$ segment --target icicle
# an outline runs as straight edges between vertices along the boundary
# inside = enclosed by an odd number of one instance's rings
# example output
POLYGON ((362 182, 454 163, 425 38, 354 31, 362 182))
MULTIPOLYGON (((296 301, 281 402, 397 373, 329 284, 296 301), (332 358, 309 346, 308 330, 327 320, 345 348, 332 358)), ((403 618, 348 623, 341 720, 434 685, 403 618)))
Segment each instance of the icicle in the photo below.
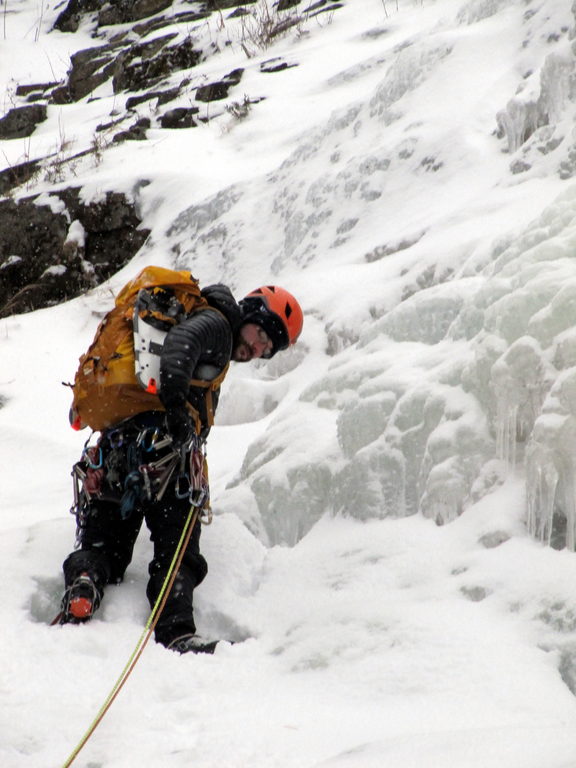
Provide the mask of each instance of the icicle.
POLYGON ((518 459, 518 445, 522 446, 531 433, 536 419, 541 411, 543 401, 549 386, 545 377, 545 365, 538 341, 530 336, 525 336, 516 340, 491 368, 491 384, 496 403, 497 454, 505 463, 507 471, 515 467, 518 459))
POLYGON ((518 404, 510 404, 508 398, 498 398, 497 407, 497 456, 505 462, 506 472, 515 467, 516 461, 516 439, 518 424, 518 404))
POLYGON ((564 506, 566 518, 566 547, 571 551, 575 551, 576 547, 576 496, 575 473, 574 461, 571 458, 568 471, 566 471, 563 484, 564 498, 565 499, 564 506))
POLYGON ((549 546, 551 541, 555 501, 559 478, 559 473, 555 464, 553 455, 549 449, 539 444, 532 444, 528 450, 527 455, 527 527, 530 535, 549 546))

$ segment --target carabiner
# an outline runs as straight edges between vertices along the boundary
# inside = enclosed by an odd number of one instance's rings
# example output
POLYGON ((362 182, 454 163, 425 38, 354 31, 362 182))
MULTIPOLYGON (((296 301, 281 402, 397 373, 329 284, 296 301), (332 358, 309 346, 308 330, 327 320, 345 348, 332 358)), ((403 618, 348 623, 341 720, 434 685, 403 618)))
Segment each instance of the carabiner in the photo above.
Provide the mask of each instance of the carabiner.
POLYGON ((151 452, 157 447, 156 442, 160 434, 159 429, 150 427, 142 430, 138 436, 137 441, 137 446, 142 447, 145 452, 151 452))
POLYGON ((108 441, 112 449, 118 448, 122 446, 124 442, 124 434, 123 429, 120 428, 108 431, 107 436, 108 441))
POLYGON ((103 464, 103 454, 101 446, 93 446, 92 448, 96 450, 98 458, 98 463, 94 463, 91 459, 88 452, 90 449, 85 447, 82 454, 82 458, 90 469, 98 469, 102 468, 103 464))
POLYGON ((198 509, 203 510, 207 503, 209 498, 208 488, 204 487, 199 490, 192 490, 190 493, 189 498, 191 506, 198 509))
POLYGON ((188 477, 184 474, 180 474, 176 479, 174 492, 176 497, 180 499, 187 498, 191 491, 190 481, 188 477), (181 488, 184 487, 184 490, 181 488))

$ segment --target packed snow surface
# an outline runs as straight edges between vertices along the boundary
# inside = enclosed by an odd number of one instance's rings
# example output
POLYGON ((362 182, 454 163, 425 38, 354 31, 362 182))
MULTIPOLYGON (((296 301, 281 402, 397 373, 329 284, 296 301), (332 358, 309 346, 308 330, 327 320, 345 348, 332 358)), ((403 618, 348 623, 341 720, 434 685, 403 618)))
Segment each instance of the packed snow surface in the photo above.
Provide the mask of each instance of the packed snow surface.
MULTIPOLYGON (((205 283, 226 281, 239 297, 259 284, 281 283, 299 297, 306 313, 302 342, 270 363, 236 366, 228 377, 209 445, 214 521, 201 535, 210 574, 195 594, 197 624, 203 636, 224 639, 213 656, 177 656, 151 642, 106 717, 74 762, 85 768, 422 768, 572 768, 576 763, 576 267, 576 61, 573 42, 576 19, 566 0, 356 0, 301 23, 261 52, 241 46, 239 22, 223 14, 187 32, 215 43, 201 76, 245 68, 242 88, 254 104, 242 120, 226 110, 192 130, 149 130, 147 140, 111 146, 97 163, 85 158, 69 179, 89 200, 112 188, 132 195, 151 234, 140 254, 108 284, 64 305, 0 320, 0 623, 0 764, 9 768, 56 768, 64 764, 103 704, 141 635, 148 613, 145 591, 150 545, 143 531, 124 584, 108 589, 101 610, 88 626, 50 627, 63 590, 60 568, 74 541, 70 469, 88 436, 68 428, 69 380, 115 290, 146 263, 189 268, 205 283), (275 74, 262 74, 259 64, 277 55, 295 65, 275 74)), ((73 35, 50 31, 60 9, 26 0, 7 0, 0 8, 0 92, 7 112, 18 84, 64 78, 72 52, 95 44, 86 25, 73 35)), ((27 140, 1 141, 6 166, 48 153, 63 137, 81 147, 120 99, 107 84, 76 104, 50 107, 48 117, 27 140)), ((49 182, 36 181, 34 191, 57 204, 49 182)))

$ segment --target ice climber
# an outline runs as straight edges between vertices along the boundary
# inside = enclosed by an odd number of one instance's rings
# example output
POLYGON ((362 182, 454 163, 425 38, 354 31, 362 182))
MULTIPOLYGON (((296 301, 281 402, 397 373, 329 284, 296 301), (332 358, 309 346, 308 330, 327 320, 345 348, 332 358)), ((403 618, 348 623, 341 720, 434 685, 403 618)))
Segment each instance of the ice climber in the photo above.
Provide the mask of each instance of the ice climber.
MULTIPOLYGON (((191 491, 194 487, 190 458, 192 451, 205 444, 218 401, 219 387, 230 361, 245 362, 259 358, 269 359, 296 342, 303 325, 302 311, 296 299, 284 289, 274 286, 261 287, 237 302, 228 287, 219 283, 201 290, 203 310, 182 314, 164 335, 163 345, 156 349, 159 359, 159 386, 144 393, 152 405, 135 405, 130 413, 131 393, 118 395, 121 418, 97 431, 97 444, 84 450, 82 460, 75 465, 76 481, 75 506, 78 523, 76 548, 63 563, 65 590, 59 620, 61 624, 88 622, 100 605, 107 584, 120 584, 128 567, 143 520, 149 529, 153 550, 146 593, 152 607, 163 587, 191 505, 191 491)), ((197 520, 171 591, 155 627, 155 641, 181 653, 213 650, 214 645, 197 637, 193 611, 193 591, 206 577, 207 564, 199 548, 201 525, 197 520)), ((88 412, 98 412, 98 392, 91 395, 88 412)))

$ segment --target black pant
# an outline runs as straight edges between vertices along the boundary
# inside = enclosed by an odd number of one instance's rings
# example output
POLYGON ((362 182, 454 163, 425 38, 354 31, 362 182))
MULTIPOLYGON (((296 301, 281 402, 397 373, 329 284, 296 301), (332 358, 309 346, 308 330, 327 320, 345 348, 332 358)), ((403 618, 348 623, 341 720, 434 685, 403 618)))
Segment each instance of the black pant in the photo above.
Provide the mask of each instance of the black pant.
MULTIPOLYGON (((190 500, 177 497, 174 483, 171 483, 160 501, 148 500, 145 496, 137 501, 127 518, 121 515, 121 498, 94 498, 85 506, 83 523, 80 533, 80 548, 69 555, 63 565, 66 588, 82 573, 86 572, 92 577, 101 597, 107 584, 121 582, 132 557, 134 548, 143 520, 149 529, 153 546, 153 558, 150 563, 147 596, 151 606, 155 604, 168 572, 190 510, 190 500)), ((174 583, 155 630, 156 640, 165 645, 181 634, 195 631, 192 596, 193 590, 206 576, 207 564, 199 549, 201 526, 199 519, 195 525, 174 583)), ((104 455, 106 458, 106 444, 104 440, 104 455)))

